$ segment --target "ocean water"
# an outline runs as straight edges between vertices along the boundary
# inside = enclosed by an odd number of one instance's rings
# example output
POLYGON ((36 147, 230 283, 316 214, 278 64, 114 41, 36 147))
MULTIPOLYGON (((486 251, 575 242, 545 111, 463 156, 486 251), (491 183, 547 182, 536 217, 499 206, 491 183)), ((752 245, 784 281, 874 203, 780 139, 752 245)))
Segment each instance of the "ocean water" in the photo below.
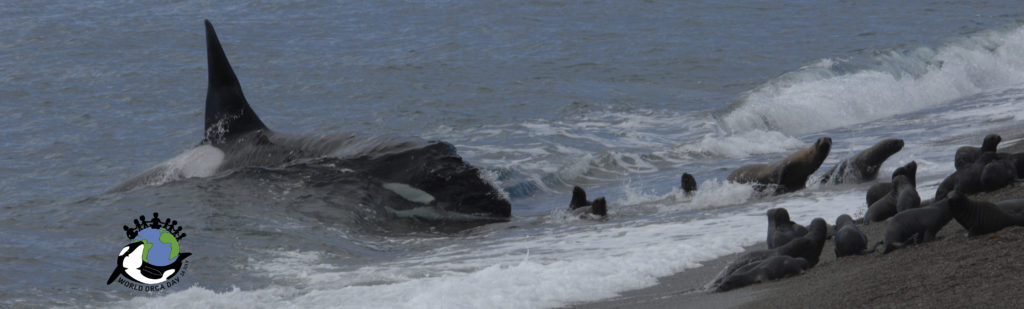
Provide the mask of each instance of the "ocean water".
POLYGON ((407 1, 352 3, 252 1, 222 3, 89 1, 80 3, 10 3, 0 6, 0 253, 0 307, 183 307, 523 308, 556 307, 613 297, 621 292, 656 284, 658 277, 682 272, 765 239, 765 209, 785 206, 798 223, 821 217, 831 222, 840 214, 863 215, 865 185, 821 186, 812 181, 805 191, 770 197, 724 180, 731 170, 744 164, 773 161, 829 135, 834 148, 817 176, 841 160, 885 138, 903 138, 907 145, 882 166, 881 176, 912 160, 918 161, 918 191, 926 198, 952 169, 953 151, 961 145, 978 145, 986 132, 1020 132, 1024 119, 1024 5, 1016 1, 963 2, 815 1, 603 1, 407 1), (512 200, 512 220, 457 231, 413 220, 365 221, 343 195, 269 172, 239 171, 177 179, 125 192, 107 191, 150 167, 186 153, 201 140, 206 82, 203 18, 212 21, 254 110, 275 131, 298 134, 348 133, 405 136, 448 141, 512 200), (180 221, 188 235, 181 240, 182 251, 193 253, 181 283, 163 292, 144 293, 105 283, 126 240, 121 226, 152 212, 180 221), (566 211, 573 184, 609 200, 609 220, 579 220, 566 211), (683 171, 696 175, 701 190, 690 198, 677 187, 683 171))

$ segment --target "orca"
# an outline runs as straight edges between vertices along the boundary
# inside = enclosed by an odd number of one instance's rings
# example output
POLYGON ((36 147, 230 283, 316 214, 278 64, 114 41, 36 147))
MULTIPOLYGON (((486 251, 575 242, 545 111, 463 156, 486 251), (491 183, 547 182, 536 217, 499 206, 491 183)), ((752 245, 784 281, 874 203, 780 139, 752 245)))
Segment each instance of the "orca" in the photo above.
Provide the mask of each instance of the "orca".
POLYGON ((451 214, 455 217, 507 221, 511 214, 510 203, 504 195, 482 176, 481 170, 467 163, 458 155, 454 146, 446 142, 387 136, 364 136, 355 134, 315 135, 297 135, 280 133, 268 128, 247 102, 238 79, 229 62, 212 24, 205 20, 208 69, 208 89, 206 98, 204 136, 198 146, 146 171, 111 190, 115 192, 126 191, 141 186, 162 184, 174 180, 195 177, 208 177, 221 173, 247 168, 274 168, 296 166, 316 166, 322 170, 317 173, 332 173, 336 175, 358 173, 360 179, 373 185, 372 194, 392 195, 382 207, 396 213, 426 207, 431 214, 451 214))

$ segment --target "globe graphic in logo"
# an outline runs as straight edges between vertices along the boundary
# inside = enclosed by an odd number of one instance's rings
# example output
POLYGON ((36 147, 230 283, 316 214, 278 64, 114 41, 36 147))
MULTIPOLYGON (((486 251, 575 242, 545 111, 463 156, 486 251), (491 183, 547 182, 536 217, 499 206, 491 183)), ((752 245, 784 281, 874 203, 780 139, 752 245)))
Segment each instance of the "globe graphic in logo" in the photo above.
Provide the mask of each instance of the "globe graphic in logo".
POLYGON ((180 248, 177 239, 169 232, 162 228, 161 229, 145 228, 138 233, 138 236, 133 239, 133 242, 142 242, 144 247, 143 256, 143 260, 148 263, 155 266, 165 266, 174 262, 178 256, 180 248))

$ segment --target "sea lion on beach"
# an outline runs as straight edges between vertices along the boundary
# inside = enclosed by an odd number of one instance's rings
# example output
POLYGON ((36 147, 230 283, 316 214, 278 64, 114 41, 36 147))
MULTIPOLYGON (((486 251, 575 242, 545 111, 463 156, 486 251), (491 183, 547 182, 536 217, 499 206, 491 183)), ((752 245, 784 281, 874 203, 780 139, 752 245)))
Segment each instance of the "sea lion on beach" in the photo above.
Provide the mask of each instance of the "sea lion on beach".
POLYGON ((827 223, 821 218, 814 218, 808 228, 809 232, 804 236, 796 238, 782 246, 772 249, 757 250, 745 253, 729 264, 710 282, 704 288, 711 290, 718 289, 727 278, 741 270, 749 270, 754 268, 767 259, 776 256, 786 256, 794 258, 801 258, 807 261, 807 268, 814 267, 819 261, 820 257, 827 235, 827 223))
POLYGON ((838 163, 825 173, 821 180, 821 184, 840 184, 849 182, 860 183, 873 180, 877 177, 878 171, 881 166, 889 157, 898 152, 904 147, 904 141, 900 139, 885 139, 853 156, 838 163))
POLYGON ((1006 200, 995 203, 1001 210, 1009 214, 1017 216, 1024 216, 1024 199, 1014 199, 1010 200, 1006 200))
POLYGON ((695 179, 691 174, 687 173, 683 173, 681 179, 681 187, 684 191, 686 195, 692 195, 697 189, 697 183, 695 179))
POLYGON ((1010 155, 1001 155, 994 152, 983 152, 975 162, 962 167, 944 179, 937 188, 935 195, 936 199, 944 197, 950 192, 955 190, 965 194, 993 191, 1004 187, 1013 183, 1019 176, 1018 168, 1024 167, 1019 159, 1024 157, 1018 154, 1010 155))
MULTIPOLYGON (((886 195, 892 190, 893 186, 891 182, 881 182, 873 185, 868 189, 866 196, 867 205, 869 206, 886 195)), ((916 187, 916 174, 917 166, 916 161, 911 161, 905 165, 894 170, 890 177, 894 177, 898 175, 906 175, 916 187)))
POLYGON ((958 170, 977 161, 980 155, 985 152, 990 152, 995 153, 998 145, 1001 141, 1001 137, 997 134, 990 134, 985 136, 983 142, 982 147, 964 146, 957 149, 954 160, 955 169, 958 170))
POLYGON ((726 278, 717 287, 716 291, 722 292, 750 285, 756 283, 780 279, 801 274, 810 267, 808 262, 802 258, 797 258, 786 256, 774 256, 768 258, 761 262, 738 270, 734 272, 726 278))
POLYGON ((584 218, 597 219, 607 217, 607 205, 604 197, 600 197, 591 202, 587 200, 585 191, 578 186, 574 186, 572 198, 570 202, 570 209, 574 215, 584 218))
POLYGON ((1007 212, 997 205, 987 201, 973 200, 968 199, 962 192, 954 191, 949 194, 948 201, 952 216, 961 226, 968 231, 968 237, 977 236, 995 232, 1009 226, 1024 226, 1024 216, 1019 215, 1007 212))
POLYGON ((884 245, 885 247, 883 253, 888 253, 893 250, 901 248, 912 243, 921 243, 931 241, 935 239, 935 235, 952 219, 952 215, 948 198, 934 202, 926 207, 912 209, 898 213, 889 220, 886 226, 884 245))
POLYGON ((857 228, 852 217, 846 214, 838 216, 834 227, 835 229, 833 240, 835 247, 835 253, 837 258, 845 256, 867 254, 875 250, 867 251, 868 240, 865 234, 857 228))
POLYGON ((894 192, 896 192, 896 206, 897 212, 902 212, 911 209, 920 207, 921 203, 920 197, 913 182, 906 176, 900 175, 893 179, 894 192))
POLYGON ((809 176, 818 169, 830 152, 832 141, 830 137, 821 137, 811 146, 801 150, 781 160, 768 164, 757 164, 741 166, 735 170, 726 178, 730 181, 741 184, 752 183, 764 186, 776 184, 775 193, 778 194, 791 192, 805 188, 809 176))
POLYGON ((868 210, 864 217, 865 219, 865 224, 882 221, 897 214, 899 212, 920 207, 920 198, 909 178, 901 174, 893 177, 892 183, 894 188, 885 196, 869 206, 868 210))
POLYGON ((771 249, 784 245, 793 239, 806 235, 808 231, 804 226, 791 221, 788 211, 784 208, 774 208, 768 210, 766 214, 768 218, 768 230, 766 243, 768 248, 771 249))

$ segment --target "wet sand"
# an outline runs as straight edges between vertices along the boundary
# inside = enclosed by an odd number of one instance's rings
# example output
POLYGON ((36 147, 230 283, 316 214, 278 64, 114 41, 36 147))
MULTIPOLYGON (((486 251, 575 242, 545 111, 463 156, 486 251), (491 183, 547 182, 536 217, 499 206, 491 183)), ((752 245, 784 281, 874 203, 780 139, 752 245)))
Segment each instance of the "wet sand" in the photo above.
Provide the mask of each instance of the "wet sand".
MULTIPOLYGON (((577 304, 571 307, 592 308, 896 308, 1024 308, 1024 298, 1019 294, 1024 283, 1024 227, 1011 227, 992 234, 969 238, 961 225, 952 219, 939 233, 936 241, 915 245, 885 254, 878 252, 862 256, 846 257, 836 260, 831 240, 826 241, 819 264, 801 275, 776 281, 758 284, 722 293, 710 293, 703 290, 703 285, 712 280, 727 264, 742 253, 726 256, 706 263, 701 267, 662 278, 656 286, 622 293, 619 297, 592 303, 577 304)), ((971 199, 998 201, 1024 198, 1024 183, 1019 183, 993 192, 971 195, 971 199)), ((867 236, 871 245, 884 238, 884 222, 858 226, 867 236)), ((1000 152, 1024 152, 1024 143, 1020 143, 1020 134, 1003 134, 1005 144, 1013 136, 1014 146, 999 146, 1000 152)), ((920 191, 921 198, 928 198, 935 193, 920 191)), ((762 243, 751 247, 747 251, 765 248, 762 243)), ((835 218, 824 218, 833 224, 835 218)))

